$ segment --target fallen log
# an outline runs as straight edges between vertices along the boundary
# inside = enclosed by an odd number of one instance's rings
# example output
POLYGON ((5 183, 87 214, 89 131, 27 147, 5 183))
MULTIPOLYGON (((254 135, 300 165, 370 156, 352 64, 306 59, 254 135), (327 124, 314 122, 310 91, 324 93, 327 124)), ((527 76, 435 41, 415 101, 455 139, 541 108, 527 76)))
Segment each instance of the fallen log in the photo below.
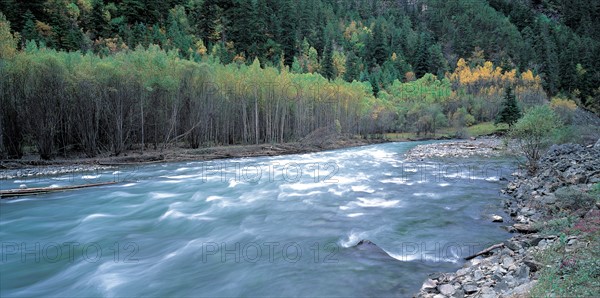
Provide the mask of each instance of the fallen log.
POLYGON ((529 233, 534 233, 539 231, 539 229, 531 225, 527 224, 514 224, 513 226, 518 232, 526 234, 529 233))
POLYGON ((473 255, 466 257, 465 260, 470 260, 478 256, 488 253, 493 250, 496 249, 504 247, 504 243, 499 243, 501 244, 496 244, 485 249, 473 255))
POLYGON ((0 199, 4 199, 6 198, 20 196, 35 195, 55 192, 71 190, 85 188, 101 186, 110 185, 118 183, 119 182, 104 182, 102 183, 98 183, 78 185, 59 187, 50 187, 34 188, 16 189, 4 190, 0 191, 0 199))

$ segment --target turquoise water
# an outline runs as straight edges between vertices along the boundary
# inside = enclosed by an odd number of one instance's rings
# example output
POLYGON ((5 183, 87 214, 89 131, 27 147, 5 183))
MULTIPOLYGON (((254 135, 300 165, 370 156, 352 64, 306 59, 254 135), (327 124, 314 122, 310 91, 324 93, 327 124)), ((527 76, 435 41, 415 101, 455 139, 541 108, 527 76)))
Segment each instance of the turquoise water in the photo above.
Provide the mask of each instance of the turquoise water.
POLYGON ((502 214, 500 189, 514 166, 509 160, 497 159, 448 160, 432 162, 406 162, 403 153, 419 143, 391 143, 310 154, 203 162, 170 163, 32 180, 3 180, 1 187, 65 185, 116 180, 127 180, 116 185, 0 201, 0 238, 2 242, 2 256, 0 270, 0 296, 109 296, 219 296, 410 296, 418 290, 428 273, 455 270, 462 266, 462 257, 508 237, 506 232, 485 217, 491 213, 502 214), (352 247, 362 239, 370 239, 391 256, 352 247))

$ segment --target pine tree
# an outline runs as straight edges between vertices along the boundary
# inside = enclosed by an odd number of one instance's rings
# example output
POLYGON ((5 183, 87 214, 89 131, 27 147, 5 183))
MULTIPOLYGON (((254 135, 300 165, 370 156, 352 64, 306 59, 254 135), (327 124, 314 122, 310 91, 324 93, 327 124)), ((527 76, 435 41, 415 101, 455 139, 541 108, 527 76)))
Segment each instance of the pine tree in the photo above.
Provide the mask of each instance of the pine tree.
POLYGON ((92 8, 90 18, 90 26, 89 30, 92 34, 91 38, 96 39, 100 37, 107 37, 109 34, 109 25, 107 20, 106 20, 103 1, 101 0, 94 0, 92 3, 92 8))
POLYGON ((513 94, 513 90, 511 86, 508 86, 505 90, 505 95, 504 100, 503 107, 501 111, 496 119, 495 124, 504 123, 508 124, 510 128, 514 124, 520 119, 522 115, 517 103, 516 98, 517 97, 513 94))
POLYGON ((416 60, 414 64, 415 75, 419 78, 423 77, 430 69, 430 59, 429 55, 430 51, 429 50, 430 40, 427 34, 423 33, 420 37, 417 55, 416 60))
POLYGON ((360 75, 360 61, 359 59, 353 51, 349 51, 346 62, 346 72, 344 75, 344 79, 349 82, 351 82, 355 80, 358 80, 360 75))
POLYGON ((282 46, 285 61, 285 65, 290 66, 292 65, 294 57, 296 53, 296 27, 294 1, 292 0, 284 0, 280 9, 279 13, 282 17, 281 22, 281 31, 280 42, 282 46))
POLYGON ((28 41, 32 40, 34 41, 38 41, 42 38, 36 28, 35 22, 35 18, 31 11, 28 10, 25 14, 24 16, 25 24, 21 34, 23 44, 24 44, 28 41))
MULTIPOLYGON (((373 32, 372 38, 369 45, 369 53, 371 58, 370 62, 380 66, 389 58, 387 47, 387 38, 383 30, 381 22, 377 21, 374 27, 373 32)), ((370 65, 372 67, 376 65, 370 65)))
POLYGON ((323 55, 323 61, 321 62, 322 68, 322 69, 321 73, 328 79, 333 79, 334 75, 333 56, 332 50, 331 43, 328 42, 325 46, 325 49, 323 55))
POLYGON ((218 4, 218 0, 204 0, 199 10, 197 17, 195 21, 197 31, 201 39, 202 39, 210 44, 215 43, 220 39, 217 33, 217 25, 219 17, 220 10, 218 4))

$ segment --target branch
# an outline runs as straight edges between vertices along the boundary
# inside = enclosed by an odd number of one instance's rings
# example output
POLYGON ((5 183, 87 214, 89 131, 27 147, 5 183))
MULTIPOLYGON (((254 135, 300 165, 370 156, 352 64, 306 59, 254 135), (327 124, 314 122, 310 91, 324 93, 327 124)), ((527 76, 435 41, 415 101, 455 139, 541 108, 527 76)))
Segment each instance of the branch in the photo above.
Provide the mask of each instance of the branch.
POLYGON ((504 243, 500 243, 489 247, 473 255, 466 257, 465 260, 470 260, 476 257, 487 253, 495 249, 504 247, 504 243))

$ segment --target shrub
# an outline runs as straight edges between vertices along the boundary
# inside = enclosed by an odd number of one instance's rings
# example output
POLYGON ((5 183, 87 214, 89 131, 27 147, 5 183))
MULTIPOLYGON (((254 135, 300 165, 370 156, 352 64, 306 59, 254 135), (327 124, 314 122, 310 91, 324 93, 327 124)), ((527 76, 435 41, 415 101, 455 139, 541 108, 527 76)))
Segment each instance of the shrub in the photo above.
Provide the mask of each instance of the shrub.
POLYGON ((574 113, 577 108, 577 104, 572 100, 556 97, 552 99, 550 105, 551 107, 562 121, 566 124, 571 124, 573 119, 574 113))
POLYGON ((553 142, 557 133, 558 129, 562 127, 562 123, 551 108, 547 105, 532 107, 509 131, 509 136, 516 139, 518 148, 526 156, 528 169, 530 173, 536 173, 538 166, 538 162, 541 157, 553 142))
POLYGON ((583 208, 591 208, 595 203, 596 199, 590 194, 584 192, 574 187, 563 187, 555 190, 555 195, 557 199, 557 204, 562 208, 572 210, 577 210, 583 208))

